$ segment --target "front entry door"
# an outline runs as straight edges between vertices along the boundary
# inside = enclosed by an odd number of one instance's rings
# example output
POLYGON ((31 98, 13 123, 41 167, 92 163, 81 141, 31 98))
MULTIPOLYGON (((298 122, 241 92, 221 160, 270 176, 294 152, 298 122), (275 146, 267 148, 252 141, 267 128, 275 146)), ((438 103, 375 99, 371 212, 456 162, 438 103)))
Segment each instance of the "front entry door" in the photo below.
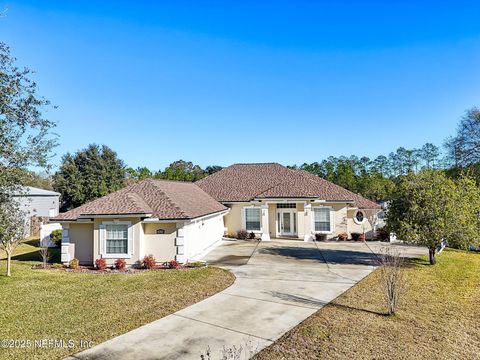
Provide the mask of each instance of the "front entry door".
POLYGON ((278 211, 277 217, 279 224, 279 234, 282 236, 294 236, 297 232, 297 221, 296 217, 297 213, 294 209, 282 209, 278 211))

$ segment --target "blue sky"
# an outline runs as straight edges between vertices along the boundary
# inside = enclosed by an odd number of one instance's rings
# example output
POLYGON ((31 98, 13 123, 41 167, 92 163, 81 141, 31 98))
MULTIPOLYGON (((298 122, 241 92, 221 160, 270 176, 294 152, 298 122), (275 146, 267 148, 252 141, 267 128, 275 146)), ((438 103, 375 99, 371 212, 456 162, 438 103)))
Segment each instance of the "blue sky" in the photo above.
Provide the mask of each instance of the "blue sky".
POLYGON ((201 165, 272 161, 288 164, 318 161, 330 155, 366 155, 372 157, 388 153, 400 146, 417 147, 426 142, 439 144, 454 131, 459 118, 467 108, 480 104, 480 2, 404 1, 262 1, 129 2, 117 1, 0 1, 0 8, 8 8, 7 17, 0 19, 0 39, 9 44, 21 64, 34 68, 41 93, 59 107, 49 112, 49 117, 57 121, 60 145, 53 160, 56 165, 65 151, 73 152, 94 142, 111 146, 130 167, 145 165, 155 170, 164 167, 174 160, 185 159, 201 165))

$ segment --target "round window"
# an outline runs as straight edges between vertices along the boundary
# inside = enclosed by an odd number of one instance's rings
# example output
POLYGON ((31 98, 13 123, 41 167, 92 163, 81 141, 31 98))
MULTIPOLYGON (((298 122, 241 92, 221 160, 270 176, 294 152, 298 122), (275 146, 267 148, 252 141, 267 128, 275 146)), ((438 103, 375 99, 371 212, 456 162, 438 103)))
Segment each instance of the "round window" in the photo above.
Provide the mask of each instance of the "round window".
POLYGON ((358 223, 362 223, 364 219, 364 215, 362 211, 357 211, 357 214, 356 212, 355 218, 358 223))

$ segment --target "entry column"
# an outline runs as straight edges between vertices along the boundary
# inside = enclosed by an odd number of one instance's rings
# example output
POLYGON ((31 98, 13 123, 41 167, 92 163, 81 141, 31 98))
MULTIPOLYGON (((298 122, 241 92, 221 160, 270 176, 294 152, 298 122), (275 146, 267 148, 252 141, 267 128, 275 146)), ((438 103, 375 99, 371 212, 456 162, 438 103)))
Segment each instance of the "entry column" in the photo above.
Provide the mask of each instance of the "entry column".
POLYGON ((263 204, 261 207, 261 227, 262 231, 261 240, 264 241, 270 241, 269 226, 269 208, 268 204, 263 204))

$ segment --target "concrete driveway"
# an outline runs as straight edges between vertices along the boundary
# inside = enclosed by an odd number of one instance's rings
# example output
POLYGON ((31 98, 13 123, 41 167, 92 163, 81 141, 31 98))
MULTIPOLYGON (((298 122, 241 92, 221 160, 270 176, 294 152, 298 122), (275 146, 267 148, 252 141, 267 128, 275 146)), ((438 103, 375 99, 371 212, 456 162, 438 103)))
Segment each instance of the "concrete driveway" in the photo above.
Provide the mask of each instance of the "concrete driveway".
MULTIPOLYGON (((209 253, 205 258, 210 264, 228 269, 235 274, 236 280, 232 286, 209 298, 173 314, 98 345, 91 349, 75 355, 69 359, 198 359, 210 347, 212 360, 220 359, 223 347, 245 347, 252 353, 258 352, 368 275, 375 267, 374 252, 378 252, 386 244, 376 243, 309 243, 292 240, 279 240, 269 242, 247 241, 226 241, 209 253)), ((398 247, 405 256, 417 256, 426 255, 426 249, 397 245, 388 245, 398 247)))

